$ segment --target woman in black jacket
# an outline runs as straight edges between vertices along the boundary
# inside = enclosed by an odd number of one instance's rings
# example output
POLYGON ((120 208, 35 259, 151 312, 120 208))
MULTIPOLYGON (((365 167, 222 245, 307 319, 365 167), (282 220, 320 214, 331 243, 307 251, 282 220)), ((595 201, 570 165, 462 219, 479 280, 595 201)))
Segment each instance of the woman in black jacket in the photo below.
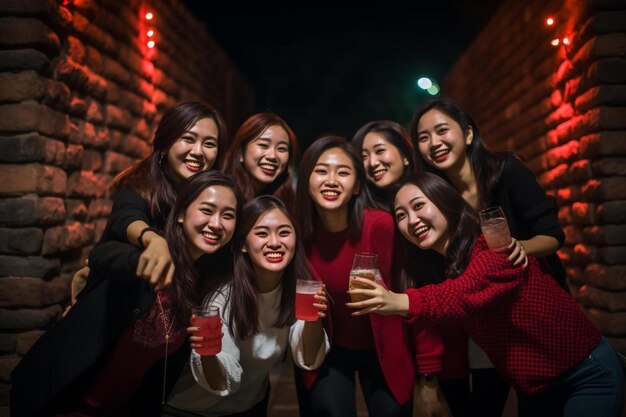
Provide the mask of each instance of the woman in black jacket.
MULTIPOLYGON (((160 405, 179 372, 167 358, 185 344, 187 324, 192 306, 199 304, 205 292, 222 284, 216 277, 227 276, 218 267, 231 264, 224 261, 224 256, 230 256, 230 241, 233 236, 242 199, 232 181, 219 172, 202 172, 193 176, 182 185, 165 226, 165 237, 171 249, 176 270, 172 285, 165 290, 156 292, 149 282, 135 276, 141 251, 131 244, 113 241, 104 242, 96 246, 90 256, 90 273, 85 287, 67 316, 40 338, 12 372, 11 411, 13 416, 62 415, 77 414, 91 416, 106 415, 130 408, 132 414, 151 415, 159 414, 160 405)), ((188 348, 185 353, 182 358, 188 358, 188 348)), ((183 365, 185 360, 175 363, 183 365)))

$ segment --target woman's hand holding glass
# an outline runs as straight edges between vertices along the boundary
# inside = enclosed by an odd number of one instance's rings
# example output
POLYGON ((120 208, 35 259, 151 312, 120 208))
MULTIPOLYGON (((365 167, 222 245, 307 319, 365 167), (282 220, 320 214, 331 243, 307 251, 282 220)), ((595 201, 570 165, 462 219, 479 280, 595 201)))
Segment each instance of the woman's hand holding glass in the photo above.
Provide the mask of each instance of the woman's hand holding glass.
POLYGON ((507 260, 513 262, 513 266, 517 266, 521 264, 524 269, 527 266, 529 261, 527 252, 525 248, 521 242, 514 238, 512 238, 511 242, 507 249, 510 253, 510 254, 507 260))
POLYGON ((409 300, 407 295, 403 293, 395 293, 389 290, 382 285, 372 280, 361 278, 353 278, 362 288, 355 288, 348 291, 351 296, 356 295, 366 299, 362 301, 346 303, 347 308, 357 309, 351 314, 354 316, 364 315, 372 312, 383 315, 390 315, 394 314, 404 316, 408 315, 409 307, 409 300))

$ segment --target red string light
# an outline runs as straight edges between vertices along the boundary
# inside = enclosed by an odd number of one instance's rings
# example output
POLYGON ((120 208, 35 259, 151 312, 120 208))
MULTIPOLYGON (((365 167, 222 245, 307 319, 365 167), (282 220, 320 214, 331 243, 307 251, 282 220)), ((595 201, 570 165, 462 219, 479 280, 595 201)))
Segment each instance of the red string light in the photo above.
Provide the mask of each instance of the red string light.
POLYGON ((149 37, 153 37, 154 35, 154 30, 151 29, 147 31, 147 36, 149 37))
POLYGON ((558 38, 556 38, 554 39, 550 42, 552 46, 556 46, 555 47, 559 45, 560 41, 558 38))
POLYGON ((549 26, 553 26, 555 22, 554 19, 555 18, 550 17, 546 19, 546 25, 549 26))

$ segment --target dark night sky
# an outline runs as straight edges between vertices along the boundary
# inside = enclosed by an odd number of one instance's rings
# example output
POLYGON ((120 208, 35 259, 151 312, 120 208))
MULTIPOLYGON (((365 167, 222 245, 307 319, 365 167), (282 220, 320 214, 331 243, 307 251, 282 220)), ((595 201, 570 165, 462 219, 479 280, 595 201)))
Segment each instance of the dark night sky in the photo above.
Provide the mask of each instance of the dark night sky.
POLYGON ((243 4, 237 1, 210 2, 206 0, 183 0, 189 9, 200 19, 206 21, 209 32, 224 49, 257 91, 257 110, 269 109, 282 116, 293 129, 301 142, 306 143, 324 133, 336 133, 350 137, 364 122, 387 118, 407 125, 417 104, 428 96, 415 87, 416 79, 425 75, 440 81, 497 9, 501 0, 467 1, 460 0, 369 1, 329 2, 319 1, 312 4, 294 2, 287 4, 268 1, 243 4))

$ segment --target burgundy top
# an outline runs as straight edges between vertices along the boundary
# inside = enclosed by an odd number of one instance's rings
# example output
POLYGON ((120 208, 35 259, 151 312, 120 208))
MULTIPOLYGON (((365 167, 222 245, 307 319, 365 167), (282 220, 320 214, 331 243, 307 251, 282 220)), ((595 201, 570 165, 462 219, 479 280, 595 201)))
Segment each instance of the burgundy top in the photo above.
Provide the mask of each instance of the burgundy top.
POLYGON ((530 395, 541 393, 552 382, 578 363, 598 345, 601 336, 599 331, 569 295, 548 275, 542 271, 536 259, 531 256, 528 268, 515 267, 507 260, 508 254, 498 253, 489 250, 482 235, 475 243, 468 267, 460 276, 437 285, 430 285, 417 289, 408 289, 410 322, 421 319, 428 322, 445 322, 462 324, 468 334, 483 349, 494 364, 511 385, 523 394, 530 395))
POLYGON ((172 326, 173 314, 172 307, 168 295, 164 292, 159 292, 157 296, 161 301, 165 318, 157 301, 155 301, 148 311, 124 332, 108 360, 96 377, 92 385, 86 388, 77 409, 68 411, 75 406, 68 406, 67 411, 57 415, 102 416, 124 407, 141 384, 145 374, 156 362, 165 357, 165 326, 171 338, 168 345, 168 356, 173 353, 182 346, 186 336, 185 328, 176 321, 172 326))
MULTIPOLYGON (((383 316, 375 314, 356 317, 350 315, 352 311, 344 305, 351 299, 347 293, 349 276, 355 253, 360 252, 372 252, 377 254, 379 269, 386 286, 391 288, 395 237, 396 233, 393 220, 390 214, 382 210, 365 209, 361 238, 357 241, 351 241, 347 230, 336 233, 330 233, 320 224, 316 225, 314 239, 307 246, 307 255, 311 265, 313 274, 323 281, 332 300, 329 304, 329 314, 324 322, 331 341, 331 346, 336 345, 351 349, 375 348, 387 384, 398 402, 403 405, 412 396, 415 377, 415 371, 407 341, 408 336, 402 319, 398 316, 383 316)), ((428 350, 423 356, 423 368, 433 370, 421 372, 437 372, 441 366, 441 346, 439 339, 435 337, 430 344, 423 340, 415 344, 419 347, 425 346, 428 350), (435 350, 432 354, 433 345, 435 350)), ((310 387, 316 378, 317 371, 305 371, 305 384, 310 387)), ((422 337, 427 333, 418 332, 422 337)))

